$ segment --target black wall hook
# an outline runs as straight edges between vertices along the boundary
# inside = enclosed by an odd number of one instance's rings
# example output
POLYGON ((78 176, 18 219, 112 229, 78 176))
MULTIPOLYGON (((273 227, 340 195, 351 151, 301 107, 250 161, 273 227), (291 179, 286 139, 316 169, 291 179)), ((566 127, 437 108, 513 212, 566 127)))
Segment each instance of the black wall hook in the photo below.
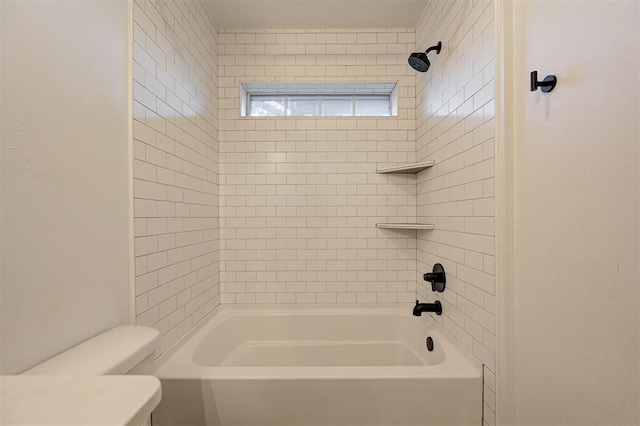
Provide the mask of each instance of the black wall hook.
POLYGON ((540 88, 541 88, 541 91, 547 93, 552 91, 555 87, 557 83, 557 79, 555 75, 547 75, 543 81, 538 81, 537 71, 532 71, 530 75, 530 90, 533 92, 540 88))

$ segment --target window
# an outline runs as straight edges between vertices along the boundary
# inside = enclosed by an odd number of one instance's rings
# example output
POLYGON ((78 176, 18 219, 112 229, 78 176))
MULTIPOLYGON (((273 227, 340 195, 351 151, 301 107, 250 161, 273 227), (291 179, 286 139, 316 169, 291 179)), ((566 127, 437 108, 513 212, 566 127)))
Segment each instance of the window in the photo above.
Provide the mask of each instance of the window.
POLYGON ((249 116, 259 117, 272 116, 391 116, 391 104, 389 96, 371 95, 354 95, 350 96, 338 95, 286 95, 282 96, 262 95, 249 95, 249 116))
POLYGON ((260 117, 295 117, 328 116, 342 117, 357 116, 390 116, 397 115, 397 83, 242 83, 242 94, 243 116, 260 117))

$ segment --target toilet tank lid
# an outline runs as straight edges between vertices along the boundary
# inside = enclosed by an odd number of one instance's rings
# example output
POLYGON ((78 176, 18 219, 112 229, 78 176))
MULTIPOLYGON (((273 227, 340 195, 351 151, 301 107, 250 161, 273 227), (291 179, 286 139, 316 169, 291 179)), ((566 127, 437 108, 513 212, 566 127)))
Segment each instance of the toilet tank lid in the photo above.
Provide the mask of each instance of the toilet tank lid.
POLYGON ((154 353, 159 348, 159 331, 149 327, 128 325, 112 329, 90 339, 22 373, 29 375, 109 375, 125 374, 148 356, 154 353))

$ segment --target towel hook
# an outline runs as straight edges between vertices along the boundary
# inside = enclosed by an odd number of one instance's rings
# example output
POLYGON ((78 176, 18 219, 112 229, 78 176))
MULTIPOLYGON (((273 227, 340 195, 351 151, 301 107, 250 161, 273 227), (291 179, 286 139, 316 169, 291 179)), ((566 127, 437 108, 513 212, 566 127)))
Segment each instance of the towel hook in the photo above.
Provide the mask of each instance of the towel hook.
POLYGON ((533 92, 540 88, 541 88, 541 91, 547 93, 552 91, 555 87, 557 83, 557 79, 555 75, 547 75, 543 81, 538 81, 537 71, 532 71, 530 75, 530 90, 533 92))

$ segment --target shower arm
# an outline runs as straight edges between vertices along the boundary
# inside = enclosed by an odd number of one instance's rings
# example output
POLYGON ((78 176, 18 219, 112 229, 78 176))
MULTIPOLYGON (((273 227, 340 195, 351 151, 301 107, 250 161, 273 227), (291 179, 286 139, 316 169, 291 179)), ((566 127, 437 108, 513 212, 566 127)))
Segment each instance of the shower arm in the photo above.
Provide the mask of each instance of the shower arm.
POLYGON ((431 51, 436 50, 436 54, 439 54, 441 50, 442 44, 441 42, 437 42, 439 43, 435 46, 429 47, 425 52, 425 54, 427 54, 431 51))

